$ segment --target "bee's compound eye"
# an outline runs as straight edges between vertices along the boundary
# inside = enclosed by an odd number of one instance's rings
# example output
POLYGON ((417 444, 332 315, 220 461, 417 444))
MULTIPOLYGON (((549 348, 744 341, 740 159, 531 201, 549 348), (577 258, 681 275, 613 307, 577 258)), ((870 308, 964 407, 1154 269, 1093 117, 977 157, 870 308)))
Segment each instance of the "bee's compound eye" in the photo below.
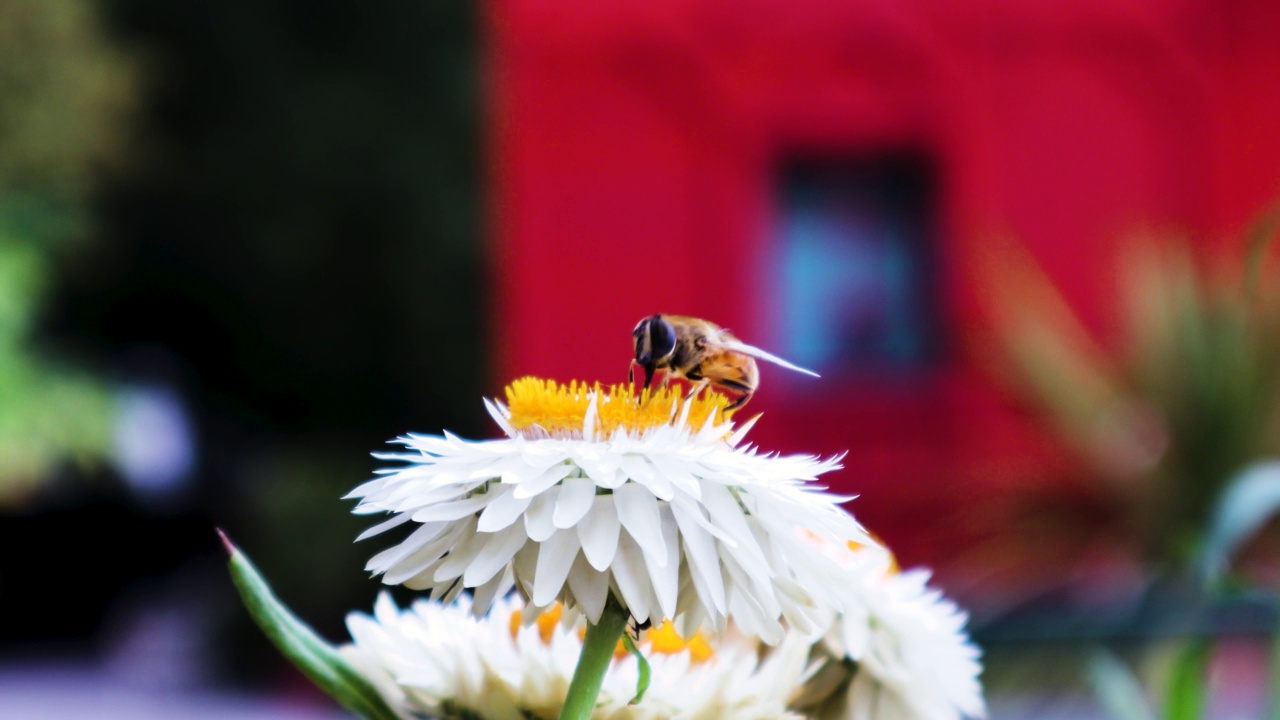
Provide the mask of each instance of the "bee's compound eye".
POLYGON ((676 332, 674 327, 660 316, 655 316, 649 320, 650 349, 654 358, 666 358, 674 352, 676 343, 676 332))
POLYGON ((633 332, 633 343, 635 352, 637 359, 649 355, 648 345, 649 339, 649 328, 650 318, 646 318, 637 325, 633 332))

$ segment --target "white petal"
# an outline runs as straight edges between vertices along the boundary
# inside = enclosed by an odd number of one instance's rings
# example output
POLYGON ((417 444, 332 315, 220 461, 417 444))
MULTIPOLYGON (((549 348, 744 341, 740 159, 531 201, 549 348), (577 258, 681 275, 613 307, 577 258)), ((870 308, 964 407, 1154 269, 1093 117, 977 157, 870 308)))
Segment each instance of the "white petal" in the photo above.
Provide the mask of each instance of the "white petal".
POLYGON ((673 508, 681 511, 677 517, 681 524, 682 528, 690 524, 695 524, 725 545, 731 548, 736 547, 736 542, 725 532, 710 522, 706 517, 704 508, 699 504, 685 495, 677 494, 671 502, 673 508))
POLYGON ((672 505, 672 511, 681 531, 681 535, 692 578, 703 600, 709 607, 722 614, 726 611, 725 591, 721 572, 719 556, 716 549, 715 540, 698 524, 690 520, 684 520, 688 513, 680 507, 672 505))
POLYGON ((475 588, 473 593, 472 610, 478 618, 488 612, 496 598, 506 595, 510 590, 514 582, 512 570, 508 567, 500 573, 494 575, 490 580, 475 588))
POLYGON ((650 575, 655 598, 663 619, 673 618, 676 614, 676 609, 679 575, 678 528, 669 508, 664 502, 664 510, 661 514, 660 530, 664 548, 673 549, 673 557, 660 559, 655 553, 644 552, 645 562, 650 575))
POLYGON ((384 573, 383 583, 398 584, 406 578, 415 576, 442 558, 449 549, 469 536, 474 527, 473 523, 449 525, 441 535, 413 552, 383 567, 366 567, 367 570, 384 573))
POLYGON ((848 657, 856 661, 862 659, 869 652, 870 642, 870 618, 866 608, 860 605, 856 608, 850 608, 845 611, 841 621, 843 650, 848 657))
POLYGON ((409 578, 397 581, 387 579, 395 576, 390 574, 384 576, 382 581, 386 584, 400 584, 409 589, 428 592, 428 596, 438 588, 439 584, 434 581, 433 576, 435 570, 443 559, 441 558, 429 564, 418 573, 409 578))
POLYGON ((627 477, 645 486, 653 482, 654 476, 653 466, 646 460, 644 455, 631 454, 631 452, 627 452, 618 458, 618 466, 627 477))
POLYGON ((512 562, 512 569, 518 591, 523 598, 528 599, 533 595, 533 581, 536 576, 538 549, 539 545, 534 543, 526 543, 516 554, 512 562))
POLYGON ((650 488, 654 495, 660 499, 670 500, 674 493, 671 483, 665 477, 656 472, 645 456, 627 453, 620 457, 620 468, 627 477, 638 483, 650 488))
POLYGON ((650 618, 649 600, 651 595, 650 579, 644 563, 643 553, 633 540, 626 535, 620 535, 618 554, 611 568, 613 577, 622 595, 622 601, 632 616, 642 623, 650 618))
POLYGON ((432 599, 442 604, 452 603, 460 597, 464 589, 463 584, 456 579, 452 582, 447 584, 437 584, 430 592, 428 596, 432 599))
POLYGON ((599 623, 608 595, 608 575, 592 569, 582 556, 578 555, 574 561, 567 580, 571 593, 585 616, 594 624, 599 623))
POLYGON ((776 615, 763 608, 751 593, 741 590, 737 590, 730 595, 729 602, 730 612, 747 632, 760 637, 761 641, 774 646, 782 639, 783 629, 780 623, 775 619, 776 615))
POLYGON ((734 447, 739 443, 762 416, 762 414, 757 414, 737 427, 731 436, 727 439, 727 443, 730 447, 734 447))
POLYGON ((404 557, 449 531, 455 529, 449 522, 424 523, 397 545, 378 553, 370 560, 365 569, 371 571, 378 572, 397 563, 404 557))
MULTIPOLYGON (((463 582, 466 587, 475 587, 488 581, 507 565, 515 554, 528 541, 522 527, 510 526, 496 533, 488 534, 484 546, 468 566, 463 576, 463 582)), ((476 537, 486 537, 486 533, 478 532, 476 537)))
POLYGON ((342 497, 342 499, 349 499, 362 498, 384 487, 386 483, 386 478, 382 477, 378 477, 371 480, 366 481, 352 490, 342 497))
POLYGON ((475 513, 484 507, 490 500, 487 494, 477 494, 470 497, 457 501, 432 505, 417 511, 413 514, 413 521, 423 523, 434 521, 455 521, 475 513))
POLYGON ((519 436, 519 432, 509 423, 509 411, 503 406, 486 398, 484 402, 485 407, 492 419, 495 421, 508 437, 514 438, 519 436))
POLYGON ((468 566, 482 550, 490 535, 475 532, 475 523, 474 519, 466 525, 469 531, 457 540, 452 549, 433 575, 433 580, 438 583, 447 581, 462 575, 468 566))
POLYGON ((612 498, 608 496, 593 496, 591 510, 584 515, 576 527, 585 557, 594 569, 603 572, 607 570, 617 551, 619 531, 621 527, 612 498))
POLYGON ((526 512, 524 518, 525 525, 529 538, 535 542, 541 542, 549 538, 556 529, 553 523, 553 514, 555 503, 559 493, 559 488, 553 488, 533 498, 526 512))
POLYGON ((660 518, 657 500, 648 489, 635 483, 627 483, 614 490, 613 497, 621 523, 644 551, 646 555, 652 555, 659 566, 664 566, 668 561, 668 550, 662 535, 660 518))
POLYGON ((442 551, 428 546, 420 549, 410 554, 394 564, 383 567, 373 566, 377 556, 370 561, 371 567, 365 568, 374 572, 383 574, 382 582, 389 585, 400 584, 418 575, 441 561, 442 551))
POLYGON ((538 546, 537 567, 535 572, 532 599, 533 605, 542 606, 550 604, 559 594, 578 553, 579 543, 576 533, 571 530, 557 532, 538 546))
POLYGON ((674 489, 689 495, 695 499, 699 499, 702 491, 701 484, 686 464, 664 454, 655 453, 650 455, 648 459, 655 467, 657 474, 663 478, 663 482, 671 485, 674 489))
POLYGON ((465 498, 470 490, 468 485, 448 485, 425 489, 421 488, 418 483, 405 485, 385 498, 380 499, 377 506, 389 511, 398 513, 409 512, 432 505, 465 498))
POLYGON ((737 501, 728 489, 717 483, 705 483, 703 497, 703 504, 713 522, 733 540, 736 546, 733 550, 734 556, 741 559, 744 567, 755 577, 762 577, 767 580, 767 561, 763 554, 743 517, 742 510, 737 501))
POLYGON ((503 486, 491 490, 495 495, 479 517, 478 529, 483 532, 494 532, 506 528, 516 521, 530 504, 531 498, 517 498, 514 493, 503 486))
POLYGON ((524 498, 532 497, 546 490, 562 480, 575 470, 574 466, 568 463, 558 463, 550 467, 534 478, 516 483, 514 492, 517 497, 524 498))
POLYGON ((363 532, 356 538, 356 543, 367 538, 398 526, 410 520, 409 514, 399 514, 390 519, 371 527, 363 532))
POLYGON ((562 482, 553 517, 553 524, 558 528, 568 528, 576 525, 591 508, 593 499, 595 495, 595 484, 584 478, 567 478, 562 482))
MULTIPOLYGON (((759 580, 752 576, 751 569, 745 568, 732 556, 724 556, 722 560, 722 565, 737 595, 744 595, 749 597, 752 605, 760 608, 765 615, 776 617, 780 611, 779 604, 774 592, 773 585, 769 578, 759 580)), ((729 595, 731 613, 732 611, 733 596, 729 595)))

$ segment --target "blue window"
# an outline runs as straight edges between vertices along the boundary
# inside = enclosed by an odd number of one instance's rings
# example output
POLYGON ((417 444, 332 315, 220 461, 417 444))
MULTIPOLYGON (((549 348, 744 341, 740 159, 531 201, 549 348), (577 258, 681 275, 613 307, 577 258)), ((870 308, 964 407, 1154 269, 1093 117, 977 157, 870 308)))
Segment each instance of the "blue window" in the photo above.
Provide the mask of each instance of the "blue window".
POLYGON ((830 374, 886 374, 923 368, 937 356, 937 318, 934 279, 934 210, 932 173, 928 164, 915 155, 795 162, 784 167, 781 177, 781 224, 772 271, 777 290, 774 337, 780 355, 799 364, 830 374))

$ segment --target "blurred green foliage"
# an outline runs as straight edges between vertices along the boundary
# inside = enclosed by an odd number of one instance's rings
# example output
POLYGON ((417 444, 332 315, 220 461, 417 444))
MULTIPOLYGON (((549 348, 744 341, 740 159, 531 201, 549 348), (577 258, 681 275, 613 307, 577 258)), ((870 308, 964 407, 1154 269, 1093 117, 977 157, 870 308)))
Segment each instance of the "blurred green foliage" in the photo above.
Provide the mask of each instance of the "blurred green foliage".
POLYGON ((128 149, 126 127, 139 87, 138 62, 110 38, 102 21, 99 4, 88 0, 8 0, 0 5, 0 196, 13 192, 31 192, 65 201, 64 212, 77 212, 101 165, 121 162, 128 149))
POLYGON ((1280 277, 1268 251, 1280 227, 1280 204, 1263 213, 1231 252, 1214 254, 1208 246, 1171 238, 1134 242, 1118 286, 1126 313, 1121 351, 1109 350, 1094 339, 1042 271, 1027 255, 1011 254, 1013 271, 997 323, 1006 353, 1023 386, 1062 435, 1079 450, 1112 498, 1120 501, 1142 557, 1159 571, 1135 617, 1146 637, 1138 654, 1141 677, 1105 651, 1088 663, 1086 676, 1105 712, 1116 720, 1194 720, 1215 716, 1213 658, 1227 632, 1271 633, 1270 717, 1280 717, 1280 634, 1275 630, 1280 598, 1270 583, 1230 573, 1233 561, 1280 507, 1280 319, 1280 277), (1241 611, 1260 601, 1265 614, 1259 619, 1241 611), (1229 617, 1242 623, 1230 630, 1229 617))
POLYGON ((1168 447, 1147 480, 1148 525, 1164 536, 1163 554, 1184 564, 1201 551, 1212 509, 1233 477, 1249 464, 1280 453, 1280 287, 1273 280, 1257 293, 1249 293, 1245 272, 1222 273, 1216 277, 1185 252, 1174 251, 1170 257, 1148 259, 1133 275, 1132 348, 1127 365, 1128 384, 1124 388, 1135 401, 1150 404, 1162 424, 1168 447))
POLYGON ((86 236, 83 218, 90 191, 102 168, 120 161, 127 143, 126 122, 137 93, 137 64, 109 40, 95 4, 86 0, 13 0, 0 4, 0 505, 20 502, 65 461, 85 463, 103 458, 109 447, 111 401, 103 381, 56 359, 37 348, 32 336, 47 297, 58 253, 70 252, 86 236))
POLYGON ((1120 307, 1126 311, 1121 350, 1114 351, 1098 343, 1029 255, 1016 253, 1005 257, 1007 273, 1002 279, 996 327, 1015 376, 1049 421, 1087 460, 1105 492, 1125 508, 1124 517, 1143 558, 1174 571, 1186 571, 1203 544, 1211 509, 1232 477, 1252 462, 1280 453, 1280 284, 1268 270, 1258 237, 1271 237, 1276 229, 1273 213, 1264 216, 1231 259, 1213 258, 1207 246, 1169 238, 1129 242, 1130 257, 1118 283, 1120 307))

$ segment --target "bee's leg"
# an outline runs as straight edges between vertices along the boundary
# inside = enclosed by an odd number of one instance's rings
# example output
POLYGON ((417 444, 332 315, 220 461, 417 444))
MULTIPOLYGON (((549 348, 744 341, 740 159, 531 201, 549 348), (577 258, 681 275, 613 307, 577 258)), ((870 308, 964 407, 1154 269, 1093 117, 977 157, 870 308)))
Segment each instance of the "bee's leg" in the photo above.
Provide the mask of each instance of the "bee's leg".
POLYGON ((725 408, 725 412, 738 409, 745 405, 751 398, 754 393, 754 388, 746 383, 731 379, 722 379, 719 384, 723 386, 740 392, 741 394, 725 408))
MULTIPOLYGON (((648 401, 644 391, 649 391, 658 372, 658 368, 648 368, 642 365, 640 366, 645 373, 645 377, 642 389, 638 399, 642 404, 648 401)), ((657 384, 655 392, 666 386, 670 377, 670 372, 663 372, 662 376, 657 384)), ((633 372, 634 368, 637 363, 633 362, 631 371, 633 372)), ((652 397, 653 393, 649 393, 648 398, 652 397)))
POLYGON ((725 412, 739 409, 749 401, 753 394, 753 392, 748 390, 743 392, 738 398, 725 407, 725 412))
POLYGON ((710 380, 703 378, 695 383, 691 388, 688 397, 693 398, 710 386, 710 380))
POLYGON ((652 627, 652 620, 647 620, 642 623, 633 616, 629 616, 626 624, 625 629, 631 637, 634 643, 639 643, 641 639, 641 634, 652 627))

